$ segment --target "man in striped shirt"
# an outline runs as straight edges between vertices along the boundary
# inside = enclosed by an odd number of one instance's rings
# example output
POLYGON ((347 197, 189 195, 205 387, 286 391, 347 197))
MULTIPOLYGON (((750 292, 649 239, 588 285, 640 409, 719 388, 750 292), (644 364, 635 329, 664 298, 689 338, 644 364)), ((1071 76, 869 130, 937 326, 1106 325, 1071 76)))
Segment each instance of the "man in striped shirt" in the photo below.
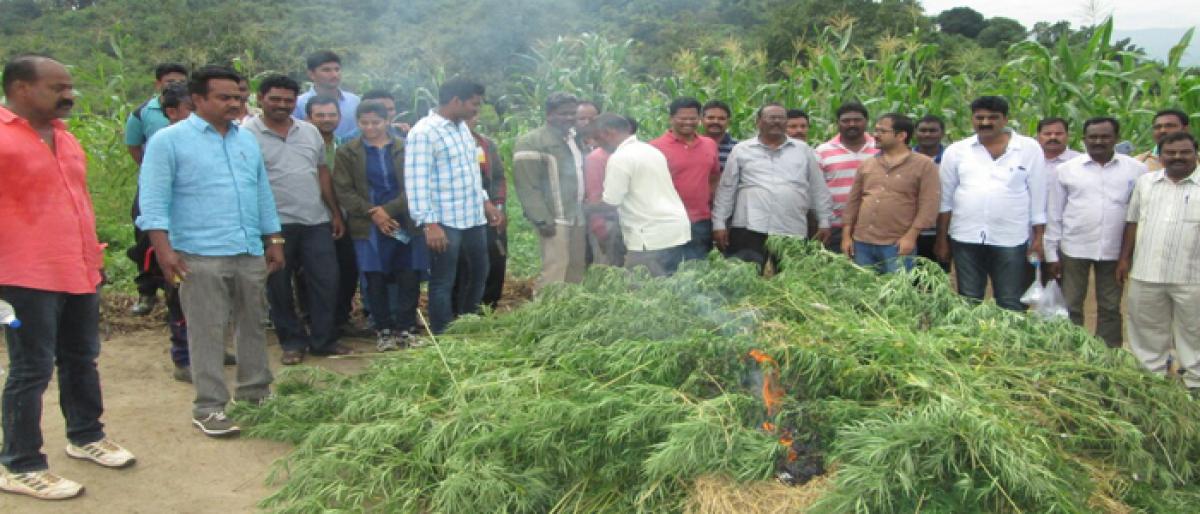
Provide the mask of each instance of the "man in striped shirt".
POLYGON ((701 111, 702 119, 705 135, 717 143, 718 149, 719 163, 723 171, 728 156, 738 141, 728 133, 728 128, 731 118, 731 109, 725 102, 718 100, 710 100, 703 105, 701 111))
POLYGON ((414 222, 423 229, 432 256, 428 294, 431 333, 441 334, 453 318, 452 297, 460 256, 466 260, 469 277, 461 312, 473 312, 479 308, 489 266, 485 225, 499 226, 503 221, 503 214, 488 199, 479 169, 477 147, 466 121, 477 114, 484 94, 483 86, 465 79, 452 79, 439 87, 439 106, 418 122, 409 133, 405 150, 404 180, 410 214, 414 222))
POLYGON ((828 249, 835 252, 840 252, 843 232, 842 213, 845 207, 859 167, 865 161, 879 153, 874 140, 866 131, 869 116, 866 107, 857 102, 846 102, 836 110, 838 134, 816 148, 819 166, 822 171, 833 202, 833 214, 831 222, 832 232, 826 243, 828 249))
POLYGON ((1174 347, 1185 384, 1195 395, 1200 394, 1200 323, 1195 322, 1200 316, 1200 229, 1200 173, 1197 169, 1197 141, 1189 132, 1176 132, 1160 138, 1158 148, 1164 168, 1138 177, 1129 204, 1122 247, 1116 270, 1117 280, 1128 285, 1127 322, 1129 347, 1144 367, 1154 374, 1167 374, 1169 351, 1174 347), (1199 198, 1197 203, 1190 203, 1191 196, 1199 198))

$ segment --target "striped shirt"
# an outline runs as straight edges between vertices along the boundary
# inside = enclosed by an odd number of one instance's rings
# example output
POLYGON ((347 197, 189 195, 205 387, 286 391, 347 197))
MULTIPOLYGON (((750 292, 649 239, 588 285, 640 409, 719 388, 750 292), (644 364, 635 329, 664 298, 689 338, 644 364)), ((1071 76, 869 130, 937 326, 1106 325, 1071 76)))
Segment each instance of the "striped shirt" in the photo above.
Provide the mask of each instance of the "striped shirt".
POLYGON ((720 167, 722 171, 724 170, 728 157, 733 148, 740 142, 733 138, 727 133, 725 133, 720 141, 716 141, 718 148, 718 155, 720 167))
POLYGON ((1200 167, 1188 177, 1176 183, 1166 177, 1165 171, 1161 170, 1141 175, 1136 181, 1125 221, 1138 224, 1130 277, 1143 282, 1177 284, 1200 284, 1200 167), (1192 196, 1197 197, 1197 203, 1189 202, 1192 196))
POLYGON ((408 134, 405 151, 404 177, 411 218, 419 225, 434 223, 457 229, 467 229, 485 224, 484 203, 487 199, 479 169, 477 145, 465 122, 454 123, 435 112, 431 111, 429 115, 419 121, 408 134))
POLYGON ((841 144, 840 134, 819 146, 815 149, 819 165, 824 175, 827 187, 832 197, 833 205, 831 227, 842 227, 842 214, 849 197, 858 169, 862 163, 880 152, 876 147, 874 138, 869 135, 865 135, 866 141, 863 147, 857 152, 852 151, 841 144))

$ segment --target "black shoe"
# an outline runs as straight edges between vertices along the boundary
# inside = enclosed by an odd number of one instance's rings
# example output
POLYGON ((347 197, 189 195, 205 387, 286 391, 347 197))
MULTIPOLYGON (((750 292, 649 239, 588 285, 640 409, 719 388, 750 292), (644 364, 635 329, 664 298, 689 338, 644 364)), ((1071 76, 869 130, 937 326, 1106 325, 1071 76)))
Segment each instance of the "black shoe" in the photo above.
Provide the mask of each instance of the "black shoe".
POLYGON ((172 377, 177 381, 188 383, 192 383, 192 379, 189 366, 182 366, 176 365, 172 377))
POLYGON ((153 310, 157 302, 157 295, 141 295, 138 301, 130 310, 130 314, 138 316, 144 316, 150 314, 153 310))

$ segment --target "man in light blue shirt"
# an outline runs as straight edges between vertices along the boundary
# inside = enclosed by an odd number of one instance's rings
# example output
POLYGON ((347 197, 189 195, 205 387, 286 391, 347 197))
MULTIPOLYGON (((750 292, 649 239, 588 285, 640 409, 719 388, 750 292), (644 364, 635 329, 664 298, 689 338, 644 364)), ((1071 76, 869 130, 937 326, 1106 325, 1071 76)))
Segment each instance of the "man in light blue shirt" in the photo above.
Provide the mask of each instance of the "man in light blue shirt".
POLYGON ((149 143, 139 179, 141 212, 136 224, 149 235, 166 281, 178 285, 185 316, 189 323, 189 349, 193 382, 196 390, 192 423, 209 437, 239 433, 239 427, 224 414, 230 398, 223 371, 225 329, 234 317, 238 366, 236 400, 255 402, 267 398, 272 377, 268 366, 265 344, 263 293, 267 275, 284 267, 280 222, 263 158, 255 137, 232 122, 241 114, 240 76, 226 67, 210 66, 196 71, 188 85, 196 111, 187 119, 160 131, 149 143))
POLYGON ((411 218, 423 229, 431 255, 431 272, 429 288, 430 331, 435 334, 442 333, 453 318, 452 297, 460 257, 465 260, 469 279, 459 312, 471 313, 477 310, 482 298, 489 266, 485 225, 499 226, 503 221, 503 215, 488 199, 479 170, 477 147, 466 121, 477 114, 484 94, 484 86, 462 79, 452 79, 439 88, 439 106, 418 122, 409 133, 405 150, 404 180, 411 218))
POLYGON ((341 77, 340 57, 332 51, 324 50, 309 55, 306 60, 308 76, 312 83, 313 88, 299 97, 292 115, 297 119, 306 120, 305 106, 310 98, 317 96, 326 96, 338 99, 339 110, 343 115, 334 133, 338 138, 349 138, 357 129, 353 114, 356 110, 360 102, 360 97, 348 91, 340 89, 341 77))

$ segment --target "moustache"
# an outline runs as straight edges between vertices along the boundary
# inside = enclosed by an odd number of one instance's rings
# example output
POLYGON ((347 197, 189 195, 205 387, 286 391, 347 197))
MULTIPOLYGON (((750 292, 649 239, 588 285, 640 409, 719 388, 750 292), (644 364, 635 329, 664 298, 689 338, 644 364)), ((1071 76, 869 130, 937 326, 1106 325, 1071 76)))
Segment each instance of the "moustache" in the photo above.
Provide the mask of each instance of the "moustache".
POLYGON ((1047 144, 1054 144, 1058 145, 1063 143, 1059 140, 1051 139, 1047 141, 1047 144))

